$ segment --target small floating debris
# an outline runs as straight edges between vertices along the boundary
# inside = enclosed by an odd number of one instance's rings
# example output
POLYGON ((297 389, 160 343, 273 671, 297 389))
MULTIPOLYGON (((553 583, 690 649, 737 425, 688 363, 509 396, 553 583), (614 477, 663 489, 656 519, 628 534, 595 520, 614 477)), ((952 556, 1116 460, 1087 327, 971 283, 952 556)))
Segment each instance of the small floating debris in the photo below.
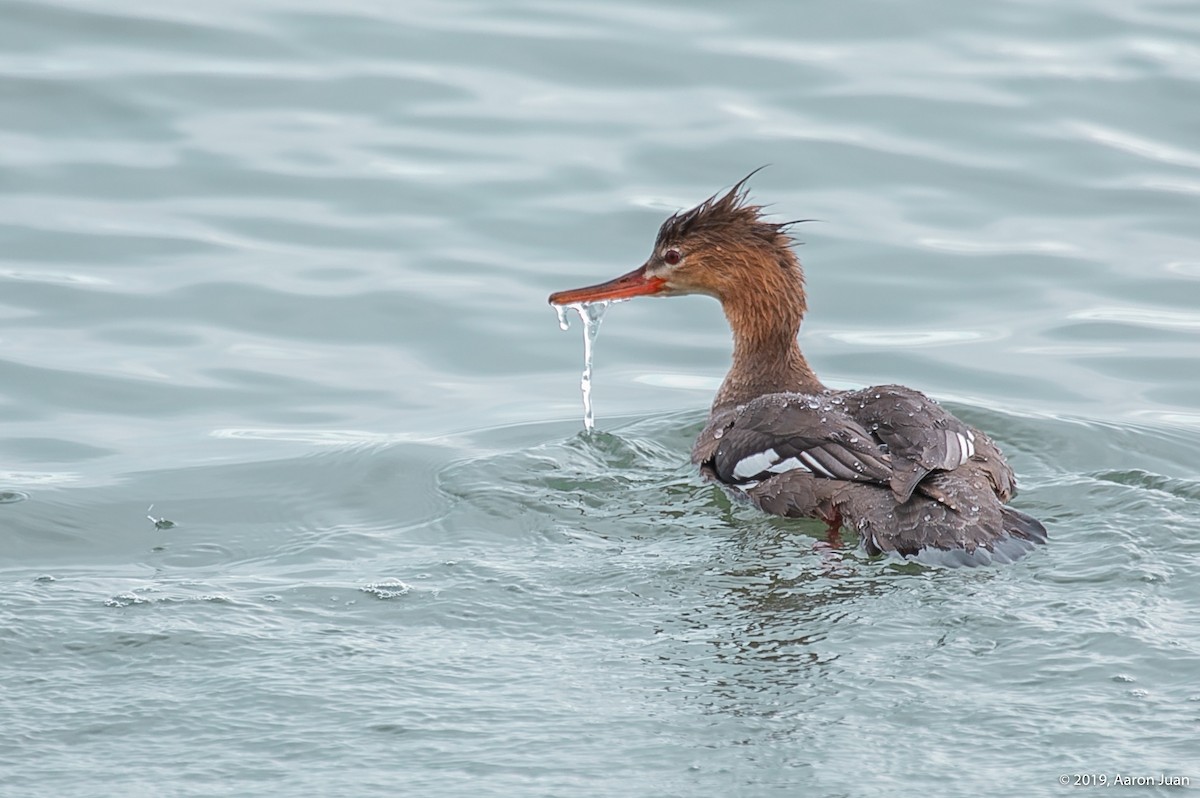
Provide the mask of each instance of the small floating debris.
POLYGON ((157 530, 165 530, 173 528, 177 526, 176 523, 163 517, 156 518, 150 514, 155 504, 151 504, 147 509, 147 517, 154 525, 157 530))
POLYGON ((28 498, 28 495, 19 491, 0 490, 0 504, 13 503, 22 501, 28 498))
POLYGON ((589 432, 594 429, 594 412, 591 397, 591 384, 593 357, 593 346, 603 317, 609 306, 617 302, 628 301, 623 299, 616 299, 558 305, 553 305, 558 317, 560 329, 569 330, 569 320, 566 312, 568 308, 575 310, 579 315, 583 326, 584 354, 584 367, 580 383, 584 410, 584 429, 589 432))

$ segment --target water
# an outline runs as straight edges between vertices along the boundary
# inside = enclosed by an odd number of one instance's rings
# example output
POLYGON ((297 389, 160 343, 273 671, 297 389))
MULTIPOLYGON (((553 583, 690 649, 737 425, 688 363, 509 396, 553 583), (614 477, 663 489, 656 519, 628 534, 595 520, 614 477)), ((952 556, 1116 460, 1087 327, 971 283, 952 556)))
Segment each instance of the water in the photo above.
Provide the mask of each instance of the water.
POLYGON ((0 2, 0 717, 0 795, 860 795, 1060 795, 1059 776, 1086 773, 1200 776, 1200 474, 1200 277, 1199 18, 1192 4, 1121 0, 931 4, 325 4, 300 0, 182 4, 0 2), (1047 522, 1052 542, 1016 566, 965 573, 886 565, 814 549, 821 525, 765 517, 703 484, 686 459, 729 358, 729 331, 711 298, 639 299, 611 309, 594 372, 602 403, 595 431, 579 434, 579 343, 548 325, 546 295, 621 274, 645 261, 660 221, 767 163, 750 188, 776 219, 821 218, 799 227, 811 301, 801 343, 822 379, 838 387, 898 381, 926 391, 999 440, 1021 477, 1017 506, 1047 522))
POLYGON ((560 329, 565 331, 569 329, 569 318, 566 314, 567 309, 574 310, 580 317, 583 335, 584 363, 580 385, 584 412, 583 421, 585 432, 593 431, 595 424, 594 410, 591 395, 594 344, 599 332, 600 324, 607 309, 611 304, 625 300, 602 300, 597 302, 575 303, 554 307, 558 318, 560 329))

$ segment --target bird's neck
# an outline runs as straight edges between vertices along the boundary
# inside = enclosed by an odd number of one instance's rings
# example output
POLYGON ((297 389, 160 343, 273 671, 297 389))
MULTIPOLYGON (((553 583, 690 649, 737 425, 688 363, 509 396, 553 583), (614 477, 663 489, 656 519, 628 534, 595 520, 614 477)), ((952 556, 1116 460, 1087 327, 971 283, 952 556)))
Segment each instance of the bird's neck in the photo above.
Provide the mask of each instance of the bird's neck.
POLYGON ((761 286, 755 292, 736 292, 722 299, 723 308, 733 333, 734 345, 731 367, 714 400, 713 408, 742 404, 763 395, 782 392, 817 393, 825 390, 804 356, 796 339, 806 309, 801 274, 798 267, 786 270, 774 284, 761 286))

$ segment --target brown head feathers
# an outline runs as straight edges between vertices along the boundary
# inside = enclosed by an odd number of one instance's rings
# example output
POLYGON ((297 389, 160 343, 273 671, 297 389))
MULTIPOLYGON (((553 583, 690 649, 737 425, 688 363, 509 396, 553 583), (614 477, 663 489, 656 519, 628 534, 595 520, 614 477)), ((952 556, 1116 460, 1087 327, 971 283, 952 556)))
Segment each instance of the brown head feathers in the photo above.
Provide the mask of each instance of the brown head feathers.
POLYGON ((749 204, 746 184, 750 178, 764 167, 759 167, 740 180, 725 194, 712 196, 689 210, 674 214, 661 225, 656 241, 656 248, 694 238, 702 238, 713 244, 758 242, 771 247, 789 246, 793 243, 787 229, 797 221, 778 223, 765 221, 762 217, 763 206, 749 204))

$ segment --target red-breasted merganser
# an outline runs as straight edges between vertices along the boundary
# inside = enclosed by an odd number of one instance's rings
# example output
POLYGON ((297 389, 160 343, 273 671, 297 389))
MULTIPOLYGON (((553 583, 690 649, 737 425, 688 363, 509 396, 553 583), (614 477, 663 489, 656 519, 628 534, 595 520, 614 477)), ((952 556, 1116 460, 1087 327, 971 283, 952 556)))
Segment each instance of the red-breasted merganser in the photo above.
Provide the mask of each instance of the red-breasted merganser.
POLYGON ((942 565, 979 565, 1017 560, 1047 538, 1041 522, 1005 505, 1016 491, 1014 473, 988 435, 964 423, 920 392, 896 384, 843 392, 824 387, 807 362, 796 339, 807 306, 803 276, 786 223, 764 221, 761 207, 747 203, 746 177, 726 193, 667 219, 661 226, 650 259, 636 270, 599 285, 553 293, 548 300, 555 305, 636 297, 705 294, 719 299, 734 335, 732 366, 716 395, 707 424, 698 437, 690 455, 705 476, 772 514, 825 520, 833 538, 842 525, 856 531, 869 555, 887 554, 942 565))

